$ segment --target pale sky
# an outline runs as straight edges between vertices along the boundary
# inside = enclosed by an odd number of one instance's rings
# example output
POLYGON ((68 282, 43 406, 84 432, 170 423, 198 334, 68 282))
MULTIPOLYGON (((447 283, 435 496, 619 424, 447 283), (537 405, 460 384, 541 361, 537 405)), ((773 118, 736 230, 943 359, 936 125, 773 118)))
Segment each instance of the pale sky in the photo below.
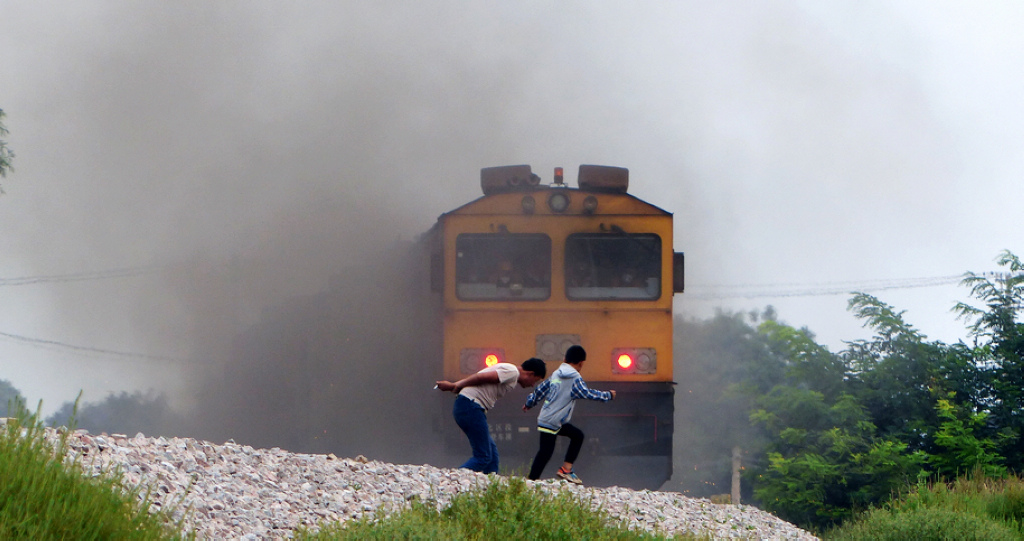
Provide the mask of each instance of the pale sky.
POLYGON ((1024 197, 1024 5, 1017 2, 430 2, 0 2, 0 100, 16 159, 0 202, 0 375, 49 412, 84 389, 86 401, 100 401, 108 392, 182 389, 188 363, 255 319, 268 304, 325 289, 330 278, 393 241, 413 239, 442 213, 479 196, 479 168, 528 162, 547 184, 554 166, 565 167, 570 184, 581 162, 628 167, 631 193, 675 214, 675 249, 687 253, 687 292, 676 297, 677 313, 703 318, 718 308, 747 311, 774 305, 784 323, 809 328, 834 351, 869 334, 845 309, 848 295, 828 292, 897 285, 873 291, 932 339, 954 342, 966 334, 948 309, 968 294, 949 277, 998 269, 993 261, 1004 248, 1024 256, 1018 216, 1024 197), (261 277, 255 284, 212 285, 232 258, 261 277))

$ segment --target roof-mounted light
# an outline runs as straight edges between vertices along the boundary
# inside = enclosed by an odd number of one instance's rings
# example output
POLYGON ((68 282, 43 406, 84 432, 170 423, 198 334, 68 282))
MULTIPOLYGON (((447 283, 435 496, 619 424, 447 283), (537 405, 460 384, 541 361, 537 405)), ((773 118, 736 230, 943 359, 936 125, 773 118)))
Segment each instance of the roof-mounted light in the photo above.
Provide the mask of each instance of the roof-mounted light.
POLYGON ((568 194, 564 191, 557 191, 549 196, 547 203, 551 211, 558 214, 563 213, 568 209, 570 201, 568 194))

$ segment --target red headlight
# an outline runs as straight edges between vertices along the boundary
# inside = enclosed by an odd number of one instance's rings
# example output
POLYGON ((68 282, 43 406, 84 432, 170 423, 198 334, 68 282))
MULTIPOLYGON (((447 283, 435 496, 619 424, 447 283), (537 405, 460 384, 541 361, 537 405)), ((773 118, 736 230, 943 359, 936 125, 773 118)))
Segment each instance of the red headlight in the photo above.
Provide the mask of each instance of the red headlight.
POLYGON ((657 371, 657 357, 655 348, 614 348, 611 357, 613 374, 655 374, 657 371))
POLYGON ((463 374, 473 374, 486 367, 491 367, 498 363, 503 362, 504 356, 504 350, 499 348, 465 348, 460 351, 460 369, 463 374))

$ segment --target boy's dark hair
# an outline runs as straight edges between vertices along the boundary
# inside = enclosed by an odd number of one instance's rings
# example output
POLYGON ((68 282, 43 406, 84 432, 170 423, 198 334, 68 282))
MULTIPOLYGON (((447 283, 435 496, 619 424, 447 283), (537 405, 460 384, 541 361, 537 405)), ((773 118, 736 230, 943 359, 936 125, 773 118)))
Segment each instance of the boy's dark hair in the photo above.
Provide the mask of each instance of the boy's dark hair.
POLYGON ((530 358, 522 363, 521 367, 525 371, 531 372, 538 377, 542 378, 546 377, 546 365, 543 360, 536 358, 530 358))
POLYGON ((579 345, 572 345, 567 350, 565 354, 565 362, 572 364, 578 364, 578 363, 586 360, 586 353, 583 347, 579 345))

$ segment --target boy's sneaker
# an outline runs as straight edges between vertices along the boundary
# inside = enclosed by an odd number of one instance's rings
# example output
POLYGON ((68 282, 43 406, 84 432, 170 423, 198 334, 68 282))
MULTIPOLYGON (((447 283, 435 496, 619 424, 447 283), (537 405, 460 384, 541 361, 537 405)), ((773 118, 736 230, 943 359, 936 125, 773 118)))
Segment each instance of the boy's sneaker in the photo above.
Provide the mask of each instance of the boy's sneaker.
POLYGON ((583 484, 580 478, 572 471, 566 472, 560 467, 557 472, 557 476, 562 479, 574 484, 582 485, 583 484))

